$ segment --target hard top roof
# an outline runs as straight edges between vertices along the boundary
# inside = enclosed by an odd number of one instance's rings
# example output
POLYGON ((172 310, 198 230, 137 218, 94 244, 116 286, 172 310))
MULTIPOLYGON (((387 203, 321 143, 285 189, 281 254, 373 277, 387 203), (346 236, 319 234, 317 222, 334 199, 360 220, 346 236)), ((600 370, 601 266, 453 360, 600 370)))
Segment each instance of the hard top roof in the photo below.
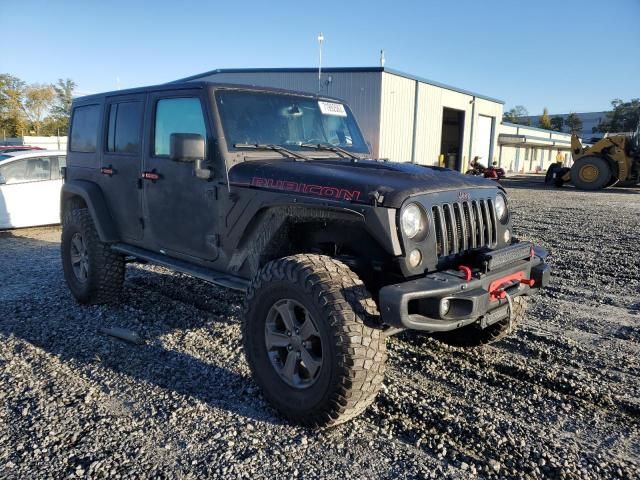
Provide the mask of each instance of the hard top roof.
POLYGON ((163 84, 120 90, 110 91, 73 98, 73 103, 89 103, 99 101, 107 97, 167 91, 188 90, 209 88, 214 89, 233 89, 300 96, 344 102, 342 99, 325 95, 320 95, 304 92, 254 85, 212 82, 213 81, 190 81, 184 82, 180 81, 163 84))

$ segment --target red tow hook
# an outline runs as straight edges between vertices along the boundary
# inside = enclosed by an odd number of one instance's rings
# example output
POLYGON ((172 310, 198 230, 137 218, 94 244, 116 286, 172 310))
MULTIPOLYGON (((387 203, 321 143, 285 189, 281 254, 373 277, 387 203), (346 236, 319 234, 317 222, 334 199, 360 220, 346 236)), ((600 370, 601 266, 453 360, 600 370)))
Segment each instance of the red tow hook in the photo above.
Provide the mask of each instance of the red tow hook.
POLYGON ((461 265, 461 266, 458 267, 458 270, 463 273, 464 273, 465 277, 464 278, 467 282, 471 281, 472 277, 472 271, 470 267, 461 265))
MULTIPOLYGON (((493 299, 503 299, 507 297, 507 294, 503 287, 498 289, 491 292, 490 293, 490 297, 493 299)), ((522 278, 524 279, 520 279, 519 283, 527 285, 531 287, 535 284, 535 280, 533 279, 526 279, 522 278)))

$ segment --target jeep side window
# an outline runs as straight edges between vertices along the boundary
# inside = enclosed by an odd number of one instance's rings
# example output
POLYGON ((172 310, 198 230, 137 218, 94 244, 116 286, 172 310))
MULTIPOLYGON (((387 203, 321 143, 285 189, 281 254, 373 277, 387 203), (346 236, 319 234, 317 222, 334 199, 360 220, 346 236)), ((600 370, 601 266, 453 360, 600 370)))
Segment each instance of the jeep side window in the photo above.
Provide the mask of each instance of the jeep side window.
POLYGON ((89 105, 85 106, 76 107, 73 112, 73 116, 71 128, 70 150, 74 152, 91 153, 96 151, 97 138, 98 134, 99 112, 99 105, 89 105))
POLYGON ((140 132, 142 121, 142 106, 141 102, 123 102, 111 104, 109 110, 109 116, 106 151, 114 153, 137 154, 139 151, 140 132))
POLYGON ((196 97, 190 97, 186 98, 178 98, 162 99, 157 102, 155 120, 154 156, 169 156, 170 140, 171 133, 191 133, 200 134, 206 140, 206 130, 205 121, 200 99, 196 97))

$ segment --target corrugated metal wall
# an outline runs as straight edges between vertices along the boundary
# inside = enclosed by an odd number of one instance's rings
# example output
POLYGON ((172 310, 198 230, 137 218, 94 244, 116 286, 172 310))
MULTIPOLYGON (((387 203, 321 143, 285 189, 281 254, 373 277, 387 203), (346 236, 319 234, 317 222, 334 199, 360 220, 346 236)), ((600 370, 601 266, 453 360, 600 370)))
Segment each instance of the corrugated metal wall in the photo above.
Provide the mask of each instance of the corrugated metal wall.
MULTIPOLYGON (((322 76, 322 93, 340 98, 347 102, 356 116, 365 138, 370 144, 375 156, 379 155, 379 139, 381 84, 381 72, 324 72, 322 76)), ((318 87, 318 81, 317 72, 252 72, 223 72, 201 77, 197 79, 206 81, 255 85, 287 89, 312 93, 317 93, 318 87)))
POLYGON ((380 156, 394 161, 407 162, 412 161, 412 152, 414 125, 414 114, 416 81, 384 72, 382 79, 381 113, 380 134, 380 156))
POLYGON ((438 165, 441 149, 443 108, 450 108, 464 112, 463 140, 462 145, 462 170, 464 171, 469 162, 472 114, 476 126, 479 114, 493 118, 495 128, 491 139, 493 159, 497 160, 497 127, 502 117, 502 104, 482 99, 476 98, 475 110, 472 102, 473 96, 385 72, 382 80, 380 156, 396 161, 413 162, 428 165, 438 165))

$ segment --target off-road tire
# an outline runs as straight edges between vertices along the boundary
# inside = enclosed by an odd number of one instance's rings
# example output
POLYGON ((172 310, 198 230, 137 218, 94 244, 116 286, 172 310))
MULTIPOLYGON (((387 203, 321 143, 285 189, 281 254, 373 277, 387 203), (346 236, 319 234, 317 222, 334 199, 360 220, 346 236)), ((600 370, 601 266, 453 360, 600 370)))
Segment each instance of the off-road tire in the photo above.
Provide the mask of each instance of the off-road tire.
POLYGON ((579 159, 571 168, 571 181, 576 188, 583 190, 593 191, 602 189, 608 186, 611 182, 613 174, 610 166, 606 160, 600 157, 594 155, 590 155, 579 159), (590 179, 590 174, 597 175, 590 179))
POLYGON ((110 246, 100 241, 99 237, 88 209, 75 209, 66 212, 63 221, 63 227, 61 241, 61 251, 64 276, 70 290, 78 302, 84 304, 100 304, 118 301, 123 286, 125 271, 125 265, 124 256, 111 250, 110 246), (88 268, 86 281, 80 281, 74 272, 71 262, 71 243, 73 236, 77 233, 81 235, 85 243, 88 257, 88 268))
POLYGON ((300 254, 271 261, 259 271, 250 285, 246 296, 243 327, 243 341, 246 356, 255 380, 266 398, 284 416, 294 423, 312 427, 325 427, 340 424, 360 414, 372 403, 383 381, 387 356, 385 338, 380 329, 374 327, 379 315, 376 305, 360 278, 344 264, 327 256, 307 254, 300 254), (303 305, 316 320, 318 330, 323 339, 322 364, 316 382, 306 389, 297 389, 289 385, 279 376, 268 357, 265 342, 265 324, 268 311, 279 299, 293 299, 303 305))
POLYGON ((512 334, 515 330, 524 320, 526 313, 528 301, 527 296, 519 296, 512 299, 512 304, 513 308, 512 312, 511 319, 506 319, 482 329, 476 324, 472 324, 456 330, 434 334, 433 337, 442 342, 449 345, 459 347, 479 347, 497 342, 512 334))

